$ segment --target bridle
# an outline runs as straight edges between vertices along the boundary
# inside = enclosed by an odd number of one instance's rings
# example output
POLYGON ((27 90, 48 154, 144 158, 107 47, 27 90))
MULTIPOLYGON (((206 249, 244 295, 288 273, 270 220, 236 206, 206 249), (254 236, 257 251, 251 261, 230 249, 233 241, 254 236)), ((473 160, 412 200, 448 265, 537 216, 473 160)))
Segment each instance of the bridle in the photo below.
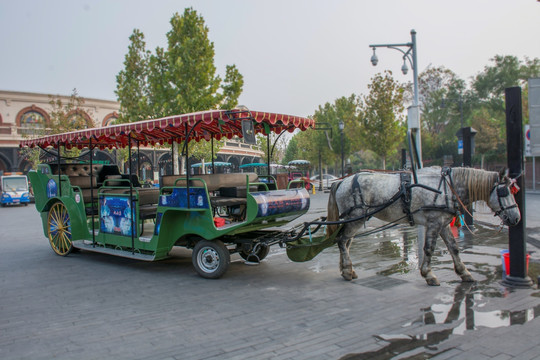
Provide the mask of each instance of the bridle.
POLYGON ((495 185, 492 189, 490 193, 491 193, 495 190, 496 190, 497 198, 499 205, 499 210, 495 211, 494 216, 499 216, 499 215, 507 210, 518 207, 519 206, 515 203, 512 205, 505 207, 502 203, 501 198, 509 197, 510 193, 508 186, 507 187, 506 183, 501 183, 499 182, 495 184, 495 185))

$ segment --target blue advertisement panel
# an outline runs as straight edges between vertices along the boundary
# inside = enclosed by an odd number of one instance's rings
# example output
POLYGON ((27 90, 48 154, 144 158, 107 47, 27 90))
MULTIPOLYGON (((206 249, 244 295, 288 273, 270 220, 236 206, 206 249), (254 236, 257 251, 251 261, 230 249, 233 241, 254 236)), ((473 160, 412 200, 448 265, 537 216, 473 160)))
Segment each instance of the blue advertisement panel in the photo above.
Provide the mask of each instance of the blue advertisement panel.
MULTIPOLYGON (((187 188, 174 188, 171 194, 167 195, 161 195, 159 201, 159 205, 162 206, 184 208, 188 208, 187 198, 187 188)), ((190 199, 189 208, 209 208, 208 199, 206 192, 204 188, 190 188, 190 199)))
POLYGON ((132 232, 132 206, 130 206, 130 202, 128 197, 112 196, 100 196, 100 231, 106 233, 118 235, 131 236, 132 232))
POLYGON ((258 205, 258 210, 257 217, 263 217, 288 213, 307 210, 309 209, 310 201, 308 192, 302 188, 303 189, 285 190, 280 190, 268 192, 264 192, 252 193, 252 195, 255 199, 258 205))
POLYGON ((50 178, 47 184, 47 197, 49 198, 56 197, 58 193, 58 188, 55 180, 51 179, 50 178))

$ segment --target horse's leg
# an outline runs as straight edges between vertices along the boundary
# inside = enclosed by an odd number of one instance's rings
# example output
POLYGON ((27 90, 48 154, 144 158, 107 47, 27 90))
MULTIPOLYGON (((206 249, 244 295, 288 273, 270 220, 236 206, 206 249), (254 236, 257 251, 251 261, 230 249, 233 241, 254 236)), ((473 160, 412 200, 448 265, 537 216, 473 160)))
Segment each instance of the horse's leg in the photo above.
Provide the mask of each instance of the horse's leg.
POLYGON ((352 262, 349 255, 349 248, 352 241, 352 237, 348 237, 344 234, 339 236, 339 240, 337 240, 337 244, 340 251, 340 268, 341 274, 344 279, 349 281, 353 279, 358 278, 354 271, 352 266, 352 262))
POLYGON ((423 261, 420 270, 422 275, 425 279, 428 285, 433 286, 438 286, 441 284, 437 278, 433 273, 431 267, 431 259, 435 249, 436 244, 436 240, 439 232, 438 229, 434 229, 433 227, 426 226, 425 234, 424 255, 423 261))
MULTIPOLYGON (((358 277, 352 265, 352 261, 350 261, 350 262, 351 274, 353 279, 357 279, 358 277)), ((349 252, 351 244, 352 244, 353 239, 352 237, 348 239, 346 245, 347 250, 347 254, 351 253, 349 252)), ((348 259, 350 260, 350 258, 348 259)))
POLYGON ((463 282, 474 282, 473 278, 469 271, 467 270, 465 265, 462 261, 459 255, 459 248, 455 238, 454 237, 448 224, 441 230, 440 234, 445 243, 452 258, 454 263, 454 267, 456 274, 460 276, 463 282))

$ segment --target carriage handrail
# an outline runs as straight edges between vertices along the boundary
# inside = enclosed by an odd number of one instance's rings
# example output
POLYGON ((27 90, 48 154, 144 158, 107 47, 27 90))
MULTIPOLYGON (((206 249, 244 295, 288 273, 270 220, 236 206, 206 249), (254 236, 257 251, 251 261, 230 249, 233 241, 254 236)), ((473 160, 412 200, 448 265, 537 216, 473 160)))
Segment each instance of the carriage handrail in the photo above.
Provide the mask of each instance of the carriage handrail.
MULTIPOLYGON (((287 189, 291 189, 291 185, 292 184, 300 183, 301 184, 300 188, 304 187, 305 185, 305 181, 302 179, 294 179, 296 180, 291 180, 287 185, 287 189)), ((297 187, 293 187, 292 189, 294 189, 297 187)))

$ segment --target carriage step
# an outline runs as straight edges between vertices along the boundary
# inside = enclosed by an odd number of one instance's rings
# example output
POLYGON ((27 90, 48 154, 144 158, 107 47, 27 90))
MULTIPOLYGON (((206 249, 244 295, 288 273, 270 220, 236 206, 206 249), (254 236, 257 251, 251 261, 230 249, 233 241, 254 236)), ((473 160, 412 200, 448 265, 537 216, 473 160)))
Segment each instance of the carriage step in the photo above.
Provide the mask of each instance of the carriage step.
POLYGON ((155 255, 138 253, 130 250, 125 250, 109 248, 102 246, 104 245, 93 244, 92 241, 86 240, 74 240, 73 243, 73 247, 83 250, 100 253, 128 258, 133 259, 145 261, 151 261, 155 260, 155 255))

